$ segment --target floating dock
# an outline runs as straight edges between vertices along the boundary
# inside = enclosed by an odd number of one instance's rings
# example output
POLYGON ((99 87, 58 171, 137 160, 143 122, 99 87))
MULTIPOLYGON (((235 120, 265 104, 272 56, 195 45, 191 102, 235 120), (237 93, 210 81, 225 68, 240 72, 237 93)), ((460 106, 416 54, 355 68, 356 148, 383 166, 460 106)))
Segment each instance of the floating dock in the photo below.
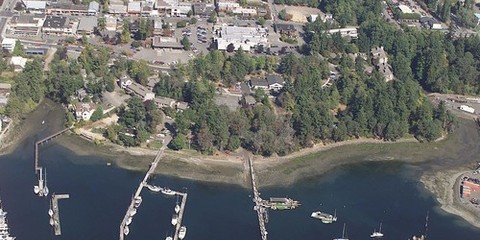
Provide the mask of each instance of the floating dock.
POLYGON ((135 199, 139 199, 142 189, 148 185, 147 181, 153 173, 158 164, 165 149, 169 142, 170 141, 166 141, 166 143, 159 150, 155 158, 151 164, 149 169, 146 173, 143 180, 142 181, 139 185, 130 204, 122 221, 120 225, 119 238, 121 240, 123 240, 125 236, 126 235, 124 231, 126 227, 128 227, 126 223, 128 219, 128 218, 132 217, 130 213, 135 209, 136 211, 135 203, 135 199))
POLYGON ((186 192, 184 193, 177 192, 177 196, 178 195, 182 197, 182 199, 178 216, 178 222, 176 226, 175 227, 175 232, 173 240, 178 240, 179 238, 179 232, 182 225, 182 220, 186 203, 187 198, 187 194, 186 192))
POLYGON ((59 209, 58 200, 63 199, 67 199, 70 197, 69 194, 53 194, 52 197, 51 202, 53 213, 54 214, 50 217, 53 219, 53 226, 55 235, 57 236, 61 235, 61 225, 59 213, 59 209))

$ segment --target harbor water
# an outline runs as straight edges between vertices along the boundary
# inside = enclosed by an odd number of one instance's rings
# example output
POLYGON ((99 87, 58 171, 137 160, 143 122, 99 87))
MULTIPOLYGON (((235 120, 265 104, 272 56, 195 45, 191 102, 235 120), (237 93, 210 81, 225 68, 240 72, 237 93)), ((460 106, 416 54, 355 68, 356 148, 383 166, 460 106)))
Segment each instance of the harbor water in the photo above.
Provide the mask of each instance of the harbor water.
MULTIPOLYGON (((270 211, 267 227, 270 239, 280 240, 301 239, 330 239, 341 236, 343 223, 346 223, 347 234, 350 239, 368 239, 369 234, 382 222, 382 230, 388 239, 404 240, 413 235, 424 231, 425 217, 429 211, 428 239, 478 239, 480 232, 458 217, 447 214, 440 210, 432 195, 426 192, 417 180, 421 166, 413 166, 397 162, 391 163, 364 163, 339 167, 320 177, 299 182, 293 186, 261 189, 262 196, 290 197, 301 201, 302 205, 297 209, 289 211, 270 211), (318 210, 332 213, 336 210, 338 218, 336 223, 325 225, 310 217, 311 212, 318 210)), ((36 180, 33 169, 33 141, 30 137, 12 153, 0 158, 0 193, 4 209, 9 212, 8 218, 12 234, 20 240, 49 239, 118 239, 119 226, 134 192, 144 173, 130 171, 107 165, 104 160, 94 156, 79 156, 54 141, 41 147, 40 154, 40 163, 48 169, 47 181, 51 192, 70 194, 70 199, 60 201, 60 212, 62 236, 56 238, 48 222, 49 199, 36 197, 33 193, 33 186, 36 180)), ((229 239, 233 240, 260 239, 257 221, 248 189, 230 185, 208 184, 157 175, 152 181, 155 185, 166 186, 178 190, 185 189, 189 194, 183 222, 188 228, 187 239, 229 239)), ((143 202, 130 227, 130 235, 125 239, 163 239, 168 235, 173 235, 173 227, 170 222, 177 199, 156 193, 152 193, 145 189, 143 193, 143 202)))

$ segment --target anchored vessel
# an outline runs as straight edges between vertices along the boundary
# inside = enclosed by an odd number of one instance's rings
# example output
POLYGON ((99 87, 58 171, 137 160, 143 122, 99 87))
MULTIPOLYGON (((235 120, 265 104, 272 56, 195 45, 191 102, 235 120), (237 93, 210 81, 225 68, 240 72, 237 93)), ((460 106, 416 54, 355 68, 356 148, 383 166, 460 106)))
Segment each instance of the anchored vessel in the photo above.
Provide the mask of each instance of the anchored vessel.
POLYGON ((179 239, 184 239, 186 235, 187 228, 184 226, 182 226, 179 231, 179 239))
POLYGON ((317 212, 312 212, 311 217, 314 218, 321 220, 322 223, 326 224, 330 224, 337 221, 336 212, 336 210, 334 215, 333 215, 326 213, 324 213, 320 211, 315 211, 317 212))
POLYGON ((7 212, 3 211, 1 204, 1 200, 0 202, 0 239, 3 240, 15 240, 15 237, 10 236, 9 229, 6 218, 7 212))
POLYGON ((384 236, 385 235, 381 232, 382 224, 381 222, 380 224, 378 233, 375 228, 373 232, 370 236, 372 238, 383 238, 384 236))

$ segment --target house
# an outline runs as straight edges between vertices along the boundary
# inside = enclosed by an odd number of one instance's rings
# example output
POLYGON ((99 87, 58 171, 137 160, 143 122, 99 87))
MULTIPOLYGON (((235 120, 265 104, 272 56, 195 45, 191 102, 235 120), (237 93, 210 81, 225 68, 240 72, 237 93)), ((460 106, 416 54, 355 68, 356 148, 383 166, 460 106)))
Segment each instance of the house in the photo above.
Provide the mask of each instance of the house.
POLYGON ((245 95, 247 96, 244 96, 246 106, 247 105, 248 105, 252 106, 256 104, 256 101, 254 97, 250 95, 245 95))
POLYGON ((28 59, 18 56, 12 56, 9 62, 10 65, 13 65, 15 73, 16 72, 20 72, 24 69, 28 59))
POLYGON ((239 2, 232 0, 217 0, 216 3, 217 11, 222 12, 226 12, 231 11, 235 9, 240 7, 240 6, 239 2))
POLYGON ((155 98, 155 94, 148 89, 144 86, 135 82, 133 82, 129 85, 127 85, 125 89, 126 89, 127 93, 135 95, 142 99, 143 101, 152 100, 155 98))
POLYGON ((371 50, 372 59, 372 63, 376 66, 377 70, 384 76, 387 82, 393 80, 394 78, 393 72, 391 67, 388 63, 388 58, 386 53, 384 50, 383 46, 379 47, 377 47, 371 50))
POLYGON ((80 21, 77 29, 77 33, 78 35, 82 35, 84 34, 89 35, 93 34, 97 26, 97 17, 94 17, 90 16, 88 17, 84 17, 80 18, 80 21))
POLYGON ((96 109, 96 104, 94 103, 85 103, 79 102, 73 105, 73 106, 75 113, 76 118, 78 121, 81 120, 88 121, 96 109))
POLYGON ((168 107, 173 108, 175 105, 175 100, 170 98, 158 96, 157 98, 156 96, 154 100, 156 104, 159 108, 164 108, 168 107))
POLYGON ((73 35, 75 34, 78 27, 78 22, 72 21, 69 17, 63 16, 47 16, 42 27, 42 31, 44 34, 51 35, 73 35))
POLYGON ((117 18, 112 16, 106 16, 105 19, 105 30, 108 31, 116 31, 117 29, 117 18))
POLYGON ((182 112, 188 108, 188 103, 181 101, 180 101, 176 103, 176 108, 177 112, 182 112))
POLYGON ((289 37, 297 37, 297 31, 294 25, 290 24, 275 24, 275 32, 279 33, 279 34, 288 36, 289 37))
POLYGON ((80 100, 81 101, 83 101, 84 98, 88 96, 88 95, 85 89, 82 88, 82 89, 77 90, 76 93, 76 98, 80 100))
POLYGON ((13 16, 10 20, 9 25, 8 23, 6 32, 10 34, 17 35, 29 35, 34 36, 38 35, 43 25, 45 19, 45 15, 41 15, 37 14, 38 15, 21 15, 13 16))
POLYGON ((173 37, 168 37, 154 36, 152 40, 152 48, 167 49, 183 49, 183 45, 179 42, 177 38, 173 37))
POLYGON ((120 78, 119 84, 122 89, 125 89, 133 83, 133 81, 129 78, 131 77, 125 76, 124 76, 120 78))
POLYGON ((9 38, 4 38, 2 41, 2 48, 3 50, 7 50, 9 52, 13 52, 14 48, 15 48, 16 42, 18 40, 9 38))
POLYGON ((159 13, 160 14, 165 16, 180 17, 186 17, 188 14, 192 9, 192 5, 191 3, 177 0, 156 0, 154 5, 154 9, 156 9, 159 13))
POLYGON ((150 87, 148 88, 153 89, 155 86, 159 81, 158 77, 154 76, 150 76, 147 80, 147 87, 150 87))
POLYGON ((343 37, 349 37, 352 39, 357 39, 358 37, 358 27, 344 27, 346 28, 332 29, 325 31, 328 34, 332 35, 338 33, 343 37))
POLYGON ((47 1, 23 1, 24 7, 25 5, 25 10, 26 10, 30 13, 44 13, 47 5, 47 1))
POLYGON ((0 105, 1 107, 5 107, 8 102, 8 100, 11 90, 11 84, 5 83, 0 83, 0 105))
POLYGON ((285 83, 285 82, 282 76, 278 75, 269 75, 265 78, 263 78, 250 80, 249 84, 250 88, 255 89, 262 89, 266 91, 272 91, 276 92, 280 91, 283 87, 285 83))
POLYGON ((87 15, 92 16, 93 16, 97 15, 100 11, 100 6, 98 2, 94 1, 93 1, 89 3, 87 10, 87 15))

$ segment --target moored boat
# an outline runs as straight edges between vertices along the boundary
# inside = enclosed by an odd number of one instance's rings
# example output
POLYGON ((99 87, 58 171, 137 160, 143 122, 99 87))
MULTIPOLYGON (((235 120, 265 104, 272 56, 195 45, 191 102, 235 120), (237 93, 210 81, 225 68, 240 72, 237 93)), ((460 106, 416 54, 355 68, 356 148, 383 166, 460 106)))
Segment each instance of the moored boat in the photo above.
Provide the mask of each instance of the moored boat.
POLYGON ((161 190, 162 193, 166 195, 172 196, 176 194, 176 192, 168 188, 165 188, 161 190))
POLYGON ((325 224, 329 224, 337 221, 336 212, 336 210, 334 215, 333 215, 319 211, 315 211, 317 212, 312 212, 311 217, 314 218, 321 220, 321 222, 325 224))
POLYGON ((130 216, 132 216, 132 217, 137 213, 137 209, 135 208, 133 208, 130 212, 130 216))
POLYGON ((0 203, 0 239, 3 240, 15 240, 15 237, 10 236, 9 229, 6 217, 7 213, 6 211, 3 211, 1 204, 1 200, 0 203))
POLYGON ((179 239, 184 239, 186 235, 187 228, 185 226, 181 226, 180 230, 179 231, 179 239))
POLYGON ((348 240, 350 239, 346 238, 346 232, 345 234, 346 230, 346 224, 344 223, 342 234, 342 237, 340 238, 336 238, 333 240, 348 240))
POLYGON ((385 235, 381 232, 382 224, 381 222, 380 225, 378 233, 375 228, 373 232, 370 236, 370 238, 383 238, 384 236, 385 235))
POLYGON ((128 235, 129 233, 129 227, 127 226, 125 226, 123 231, 124 235, 128 235))
POLYGON ((131 217, 127 218, 126 223, 127 226, 131 224, 133 218, 130 216, 131 217))
POLYGON ((142 197, 140 196, 138 196, 134 198, 134 204, 135 208, 137 208, 141 205, 142 201, 142 197))
POLYGON ((50 218, 49 223, 51 226, 54 226, 54 222, 53 218, 50 218))
POLYGON ((173 226, 177 225, 178 221, 178 215, 174 214, 172 217, 171 223, 173 226))
POLYGON ((148 185, 147 186, 147 187, 150 191, 155 192, 159 192, 163 189, 162 188, 158 186, 148 185))

